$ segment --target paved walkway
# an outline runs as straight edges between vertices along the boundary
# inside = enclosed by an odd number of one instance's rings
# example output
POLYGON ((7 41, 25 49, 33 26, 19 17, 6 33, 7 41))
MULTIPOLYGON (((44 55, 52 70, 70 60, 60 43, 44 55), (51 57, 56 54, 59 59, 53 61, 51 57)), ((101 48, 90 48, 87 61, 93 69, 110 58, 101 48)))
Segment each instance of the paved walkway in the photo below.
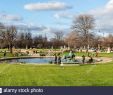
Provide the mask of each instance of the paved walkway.
POLYGON ((96 60, 101 59, 103 60, 100 62, 95 62, 98 63, 105 63, 112 62, 113 60, 113 58, 103 57, 98 57, 100 58, 95 58, 96 60))
MULTIPOLYGON (((94 63, 107 63, 113 61, 113 58, 105 57, 94 57, 95 61, 96 60, 98 61, 94 63)), ((77 59, 81 59, 81 57, 76 57, 77 59)), ((86 57, 86 59, 89 59, 89 57, 86 57)))

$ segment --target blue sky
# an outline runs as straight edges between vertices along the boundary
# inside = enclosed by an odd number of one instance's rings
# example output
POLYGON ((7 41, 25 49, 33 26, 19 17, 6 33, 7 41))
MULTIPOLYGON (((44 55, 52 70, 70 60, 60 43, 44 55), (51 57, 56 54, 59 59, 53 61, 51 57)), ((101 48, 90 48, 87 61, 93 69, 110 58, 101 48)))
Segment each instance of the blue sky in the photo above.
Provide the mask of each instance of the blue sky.
MULTIPOLYGON (((104 10, 104 9, 108 11, 106 7, 107 5, 108 4, 113 1, 113 0, 1 0, 0 3, 0 17, 1 15, 0 21, 2 22, 9 23, 24 23, 29 25, 42 26, 48 27, 50 28, 65 29, 69 28, 72 23, 73 18, 71 18, 75 15, 78 15, 82 13, 86 13, 88 12, 95 15, 97 18, 101 17, 103 13, 100 14, 100 12, 104 10), (7 19, 2 19, 3 17, 1 16, 5 15, 7 19), (60 4, 57 6, 55 4, 55 3, 60 4), (49 5, 49 9, 45 9, 48 8, 49 5), (27 5, 27 9, 26 7, 27 5), (55 5, 56 7, 54 7, 55 5), (98 15, 99 13, 99 17, 98 15), (52 4, 54 5, 51 5, 52 4)), ((103 23, 102 20, 99 19, 98 21, 99 23, 103 23)), ((108 13, 107 14, 104 13, 106 16, 108 13)), ((108 18, 106 19, 110 19, 112 18, 108 18)), ((49 31, 50 29, 46 30, 49 31)))

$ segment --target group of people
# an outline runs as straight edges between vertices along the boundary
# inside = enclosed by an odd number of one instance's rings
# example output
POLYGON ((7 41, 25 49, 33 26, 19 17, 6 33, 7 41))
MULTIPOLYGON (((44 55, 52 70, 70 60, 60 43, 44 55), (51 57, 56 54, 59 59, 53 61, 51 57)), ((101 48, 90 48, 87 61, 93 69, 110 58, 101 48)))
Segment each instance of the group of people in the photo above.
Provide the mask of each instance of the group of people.
MULTIPOLYGON (((65 56, 65 55, 62 57, 61 56, 60 52, 59 54, 55 54, 55 56, 54 63, 57 64, 61 64, 61 62, 62 58, 64 59, 68 60, 66 59, 70 60, 74 60, 75 59, 75 55, 77 55, 72 51, 70 51, 68 55, 69 56, 65 56)), ((89 59, 87 60, 86 61, 86 56, 84 54, 82 57, 82 62, 83 64, 87 62, 88 63, 93 63, 94 61, 93 56, 92 56, 88 54, 89 59)))
MULTIPOLYGON (((94 60, 92 56, 89 56, 89 61, 88 59, 87 63, 93 63, 94 60)), ((85 55, 83 55, 82 58, 82 63, 84 64, 86 61, 85 55)))
MULTIPOLYGON (((88 53, 89 61, 88 59, 87 63, 93 63, 94 61, 93 57, 98 57, 99 55, 98 50, 94 50, 96 51, 91 53, 87 52, 88 53)), ((82 63, 84 64, 86 60, 85 55, 83 55, 82 58, 82 63)))
POLYGON ((62 58, 60 55, 60 52, 59 54, 55 54, 55 56, 54 63, 57 64, 61 64, 61 60, 64 59, 70 59, 70 60, 75 58, 75 54, 71 51, 70 51, 67 57, 65 54, 62 58))

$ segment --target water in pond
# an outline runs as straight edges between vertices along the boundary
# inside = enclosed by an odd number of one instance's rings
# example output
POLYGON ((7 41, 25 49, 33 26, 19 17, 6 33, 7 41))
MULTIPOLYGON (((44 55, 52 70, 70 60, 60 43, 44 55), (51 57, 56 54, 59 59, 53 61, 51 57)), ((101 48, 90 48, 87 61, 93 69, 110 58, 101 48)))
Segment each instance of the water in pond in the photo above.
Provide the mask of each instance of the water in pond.
POLYGON ((6 62, 11 63, 39 63, 44 64, 49 63, 49 62, 54 60, 54 58, 26 58, 24 59, 16 59, 6 60, 6 62))
MULTIPOLYGON (((20 59, 13 59, 5 60, 5 62, 12 63, 37 63, 40 64, 38 63, 42 64, 46 64, 52 62, 54 62, 54 58, 22 58, 20 59)), ((63 63, 78 63, 76 64, 81 63, 82 63, 82 59, 77 59, 73 62, 72 60, 66 60, 64 61, 62 60, 63 63)), ((88 61, 89 60, 85 60, 86 64, 88 61)), ((92 61, 95 62, 96 62, 96 60, 92 61)), ((4 62, 3 60, 2 62, 4 62)))

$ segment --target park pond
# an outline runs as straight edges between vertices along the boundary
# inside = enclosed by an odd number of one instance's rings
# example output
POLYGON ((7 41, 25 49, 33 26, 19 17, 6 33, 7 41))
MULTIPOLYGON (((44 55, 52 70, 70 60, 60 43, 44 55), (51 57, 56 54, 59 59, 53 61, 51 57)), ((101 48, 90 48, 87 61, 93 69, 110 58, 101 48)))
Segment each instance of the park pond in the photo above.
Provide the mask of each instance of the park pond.
MULTIPOLYGON (((0 61, 2 63, 23 63, 34 64, 32 63, 39 64, 43 64, 54 63, 55 58, 53 57, 33 57, 29 58, 5 58, 0 61)), ((68 63, 76 64, 81 63, 82 63, 82 58, 75 58, 75 60, 65 59, 66 60, 62 59, 61 58, 61 62, 69 64, 68 63)), ((87 60, 86 58, 85 63, 87 63, 88 59, 87 60)), ((97 60, 92 61, 95 62, 97 62, 97 60)))
POLYGON ((15 59, 11 58, 7 59, 5 61, 5 59, 0 62, 5 63, 3 62, 8 63, 32 63, 30 64, 35 63, 40 64, 38 63, 42 64, 46 64, 52 62, 50 61, 54 61, 54 58, 51 57, 51 58, 37 57, 38 58, 33 57, 35 58, 13 58, 15 59))

